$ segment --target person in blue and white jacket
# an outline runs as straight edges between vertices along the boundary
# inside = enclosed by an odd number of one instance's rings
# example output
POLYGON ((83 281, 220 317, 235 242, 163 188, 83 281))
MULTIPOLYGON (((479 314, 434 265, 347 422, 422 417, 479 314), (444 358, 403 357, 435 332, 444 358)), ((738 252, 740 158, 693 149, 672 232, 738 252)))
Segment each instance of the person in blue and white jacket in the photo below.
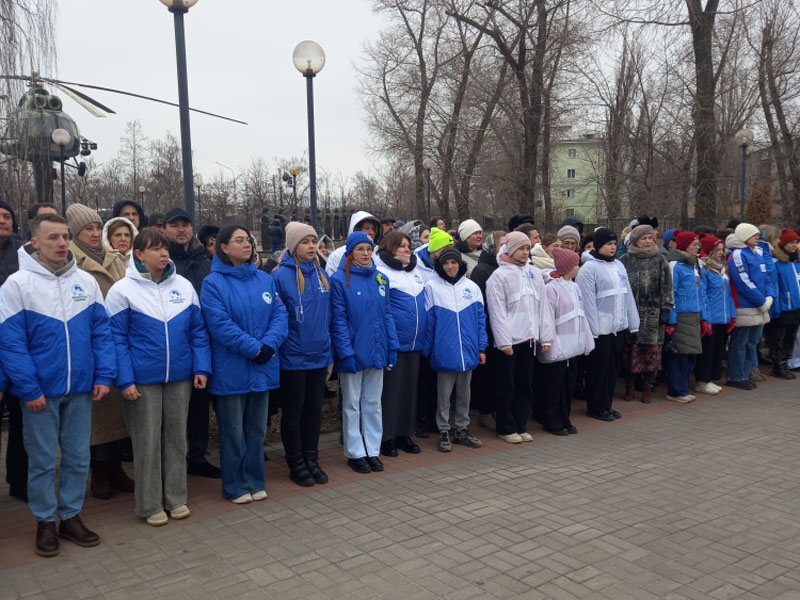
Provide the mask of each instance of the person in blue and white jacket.
POLYGON ((342 392, 342 410, 344 451, 350 467, 359 474, 385 469, 378 456, 382 437, 382 422, 381 399, 383 384, 383 370, 395 368, 399 346, 389 300, 390 291, 388 278, 376 268, 372 258, 373 242, 364 232, 356 231, 347 236, 345 256, 338 271, 331 277, 331 335, 342 392))
POLYGON ((764 325, 770 321, 769 313, 776 295, 776 291, 771 281, 762 251, 758 248, 759 238, 759 231, 754 225, 742 222, 726 240, 726 247, 731 250, 728 260, 728 270, 731 278, 733 295, 736 306, 736 324, 730 336, 728 354, 727 385, 747 390, 756 389, 756 384, 750 375, 757 369, 758 359, 757 348, 762 336, 764 325))
POLYGON ((469 432, 470 383, 472 372, 479 364, 485 364, 488 341, 482 295, 478 286, 466 277, 467 266, 459 249, 447 247, 440 252, 435 264, 437 277, 425 283, 425 303, 428 314, 422 352, 429 357, 431 366, 437 373, 437 404, 436 423, 439 430, 438 450, 444 452, 451 451, 449 418, 450 414, 450 397, 455 386, 455 431, 453 442, 473 448, 479 447, 482 443, 469 432))
POLYGON ((322 400, 329 365, 333 362, 330 334, 330 295, 328 279, 323 272, 318 257, 318 239, 316 231, 309 225, 294 221, 287 224, 285 231, 286 250, 277 269, 271 273, 280 297, 286 307, 288 315, 288 335, 279 350, 281 371, 278 394, 281 408, 281 435, 292 481, 302 486, 327 483, 328 477, 318 464, 318 448, 321 425, 322 400))
POLYGON ((800 323, 800 262, 798 262, 798 244, 800 237, 794 229, 783 229, 775 243, 773 250, 777 284, 777 296, 774 304, 778 305, 778 317, 772 319, 765 329, 765 335, 773 366, 772 375, 782 379, 793 379, 797 377, 789 370, 788 361, 791 356, 800 323))
POLYGON ((417 264, 417 257, 411 253, 411 238, 403 232, 395 231, 387 234, 380 243, 375 261, 376 266, 389 280, 391 308, 399 345, 396 365, 391 371, 385 371, 382 395, 382 423, 383 429, 381 455, 393 457, 398 456, 398 447, 407 453, 418 454, 421 450, 411 439, 416 427, 417 382, 419 375, 420 359, 427 315, 424 297, 424 281, 417 264))
POLYGON ((209 391, 218 398, 217 406, 220 446, 223 496, 237 504, 266 500, 263 444, 266 434, 269 397, 269 391, 279 386, 280 359, 276 353, 287 336, 288 323, 286 310, 271 276, 258 269, 255 240, 245 226, 227 225, 218 233, 210 274, 204 279, 201 294, 201 304, 211 340, 213 375, 209 391))
POLYGON ((19 270, 10 275, 0 290, 0 360, 13 383, 14 394, 23 400, 23 436, 29 459, 28 474, 29 506, 37 522, 36 553, 42 556, 53 556, 59 553, 59 536, 82 546, 96 546, 100 538, 84 526, 79 515, 83 506, 90 456, 91 404, 107 395, 116 373, 113 342, 100 288, 92 276, 78 269, 73 255, 69 250, 70 235, 65 220, 56 214, 40 214, 31 225, 32 241, 18 250, 19 270), (54 488, 59 445, 61 458, 58 496, 54 488), (61 520, 56 533, 57 514, 61 520))
POLYGON ((124 414, 133 446, 135 479, 135 513, 153 527, 168 523, 167 510, 174 520, 189 517, 187 478, 185 463, 187 414, 192 387, 203 389, 211 372, 209 342, 197 295, 191 283, 177 273, 169 255, 169 240, 157 230, 147 228, 134 239, 132 257, 127 267, 126 276, 111 287, 106 302, 116 349, 117 367, 116 387, 122 391, 124 414))
POLYGON ((613 231, 602 227, 594 231, 592 251, 584 255, 585 260, 575 281, 581 289, 586 316, 595 339, 595 348, 588 357, 585 390, 588 416, 604 421, 612 421, 623 416, 611 406, 620 369, 622 338, 621 333, 627 329, 631 333, 639 332, 640 318, 625 266, 614 258, 617 248, 617 236, 613 231))

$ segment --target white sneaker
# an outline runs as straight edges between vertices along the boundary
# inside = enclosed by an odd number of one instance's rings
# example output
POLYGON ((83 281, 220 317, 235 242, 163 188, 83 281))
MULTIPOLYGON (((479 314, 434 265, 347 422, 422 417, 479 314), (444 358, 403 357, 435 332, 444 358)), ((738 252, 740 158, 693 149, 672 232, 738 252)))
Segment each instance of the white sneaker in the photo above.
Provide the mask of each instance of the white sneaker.
POLYGON ((720 390, 710 382, 698 382, 695 386, 695 391, 702 393, 713 395, 718 394, 720 390))
POLYGON ((166 513, 162 510, 157 513, 146 518, 146 522, 147 524, 155 527, 164 525, 168 523, 168 517, 166 513))
POLYGON ((720 386, 712 382, 709 382, 710 387, 711 386, 718 392, 722 391, 723 388, 720 386))
POLYGON ((530 442, 534 441, 534 439, 532 435, 526 432, 524 433, 518 434, 523 442, 530 442))
POLYGON ((230 500, 235 504, 243 504, 250 503, 253 501, 253 497, 250 493, 246 493, 238 497, 230 500))
POLYGON ((267 499, 268 495, 266 491, 264 490, 260 490, 258 491, 253 493, 252 496, 252 500, 255 501, 262 501, 267 499))
POLYGON ((190 510, 187 505, 184 504, 170 511, 170 515, 173 519, 178 520, 186 518, 191 514, 190 510))
POLYGON ((520 443, 524 440, 518 433, 514 433, 510 434, 498 434, 498 437, 505 442, 515 444, 520 443))
POLYGON ((687 395, 688 396, 683 396, 675 397, 668 395, 666 395, 666 399, 673 402, 680 403, 689 403, 693 401, 693 398, 687 395))

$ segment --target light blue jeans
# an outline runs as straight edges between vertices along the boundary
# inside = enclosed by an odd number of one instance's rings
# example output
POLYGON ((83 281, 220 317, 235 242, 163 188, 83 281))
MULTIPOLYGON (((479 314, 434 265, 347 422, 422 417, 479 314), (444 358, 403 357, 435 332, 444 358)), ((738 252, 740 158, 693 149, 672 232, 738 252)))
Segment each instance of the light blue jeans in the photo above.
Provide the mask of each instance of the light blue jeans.
POLYGON ((223 495, 229 499, 234 499, 245 494, 265 490, 264 443, 267 427, 269 393, 266 391, 218 397, 217 408, 223 495))
POLYGON ((382 436, 382 411, 381 400, 383 385, 383 370, 367 369, 353 374, 339 372, 340 383, 342 390, 342 408, 344 453, 347 458, 375 457, 379 455, 382 436))
POLYGON ((763 326, 750 326, 748 327, 735 327, 730 335, 728 353, 727 380, 737 382, 748 380, 750 372, 758 366, 758 360, 757 347, 763 333, 763 326))
POLYGON ((91 414, 91 399, 88 393, 46 398, 45 409, 36 412, 32 411, 22 402, 24 444, 29 458, 28 471, 28 485, 29 507, 37 521, 56 521, 56 511, 63 521, 80 513, 83 505, 90 460, 91 414), (58 496, 55 490, 57 451, 60 445, 61 453, 58 496))

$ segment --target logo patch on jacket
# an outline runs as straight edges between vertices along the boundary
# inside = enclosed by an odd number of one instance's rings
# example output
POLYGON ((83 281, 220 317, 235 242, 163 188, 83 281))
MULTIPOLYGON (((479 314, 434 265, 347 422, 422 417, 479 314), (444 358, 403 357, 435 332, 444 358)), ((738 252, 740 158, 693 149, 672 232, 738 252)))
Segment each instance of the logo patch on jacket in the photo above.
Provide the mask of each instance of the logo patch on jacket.
POLYGON ((380 285, 379 288, 379 293, 381 296, 385 296, 386 292, 386 288, 385 285, 380 285))
POLYGON ((463 293, 463 297, 467 300, 471 300, 473 298, 473 294, 471 290, 469 288, 465 288, 463 293))
POLYGON ((77 284, 72 286, 72 299, 77 302, 86 302, 87 298, 85 292, 81 286, 77 284))
POLYGON ((415 273, 414 276, 416 282, 420 284, 424 283, 423 282, 422 277, 417 273, 415 273))
POLYGON ((265 303, 269 305, 271 305, 273 300, 272 295, 268 292, 263 292, 262 294, 262 298, 265 303))
POLYGON ((384 286, 388 283, 387 279, 385 278, 383 274, 379 272, 376 276, 376 281, 380 284, 384 286))
POLYGON ((179 304, 184 302, 184 298, 178 290, 174 289, 170 291, 170 298, 169 302, 175 304, 179 304))

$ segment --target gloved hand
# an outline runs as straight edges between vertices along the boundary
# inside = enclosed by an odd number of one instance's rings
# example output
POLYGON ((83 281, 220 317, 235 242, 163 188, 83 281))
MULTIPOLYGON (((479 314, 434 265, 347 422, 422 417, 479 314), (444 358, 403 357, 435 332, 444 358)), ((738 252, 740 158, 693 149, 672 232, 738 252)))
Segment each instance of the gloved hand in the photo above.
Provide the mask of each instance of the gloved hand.
POLYGON ((270 347, 266 345, 263 345, 258 353, 253 359, 254 362, 259 365, 263 365, 267 363, 275 354, 275 350, 270 347))
POLYGON ((736 322, 736 318, 732 318, 726 330, 726 334, 730 335, 734 328, 735 328, 736 322))
POLYGON ((713 335, 713 330, 712 325, 708 323, 704 320, 701 320, 701 338, 711 336, 713 335))
POLYGON ((665 328, 665 334, 669 336, 672 336, 675 332, 676 329, 674 325, 667 325, 665 328))
POLYGON ((341 360, 339 372, 351 374, 355 374, 357 371, 356 363, 353 356, 349 356, 341 360))
POLYGON ((660 311, 658 325, 668 325, 671 312, 671 309, 661 308, 660 311))
POLYGON ((760 307, 759 307, 761 311, 765 313, 769 312, 770 309, 773 303, 773 298, 769 295, 766 299, 765 303, 760 307))
POLYGON ((397 362, 397 353, 394 351, 390 351, 389 354, 388 364, 386 368, 389 370, 393 369, 396 366, 397 362))

